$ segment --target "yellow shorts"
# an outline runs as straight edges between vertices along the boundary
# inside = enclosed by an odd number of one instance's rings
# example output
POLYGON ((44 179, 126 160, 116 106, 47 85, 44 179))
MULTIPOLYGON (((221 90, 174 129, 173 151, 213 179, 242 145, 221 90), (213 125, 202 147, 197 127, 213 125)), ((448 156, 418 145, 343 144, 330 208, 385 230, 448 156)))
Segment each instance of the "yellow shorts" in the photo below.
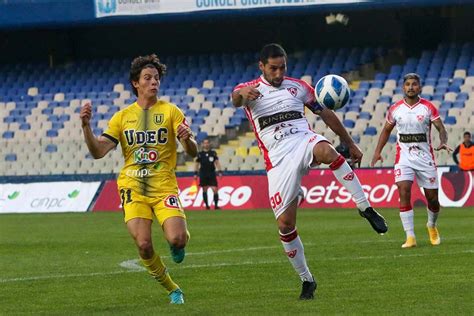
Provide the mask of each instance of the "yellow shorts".
POLYGON ((143 218, 153 220, 153 212, 161 226, 165 221, 165 220, 171 217, 179 217, 186 218, 177 194, 168 194, 155 197, 147 197, 137 193, 130 189, 120 188, 119 193, 122 203, 124 214, 124 221, 127 222, 134 218, 143 218))

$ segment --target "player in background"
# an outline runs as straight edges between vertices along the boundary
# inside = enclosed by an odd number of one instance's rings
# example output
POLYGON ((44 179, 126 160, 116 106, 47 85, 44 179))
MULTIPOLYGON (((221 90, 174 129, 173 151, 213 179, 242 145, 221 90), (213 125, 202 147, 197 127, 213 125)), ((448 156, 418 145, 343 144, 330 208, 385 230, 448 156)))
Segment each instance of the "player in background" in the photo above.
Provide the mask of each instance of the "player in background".
POLYGON ((195 165, 195 173, 194 178, 197 179, 199 175, 199 184, 202 188, 203 199, 206 206, 206 209, 210 209, 207 192, 209 187, 212 189, 214 197, 214 207, 216 210, 220 209, 218 205, 219 198, 218 193, 218 185, 217 181, 216 170, 220 177, 222 176, 222 169, 216 152, 211 149, 209 139, 204 139, 201 144, 202 150, 198 154, 195 165))
POLYGON ((319 164, 328 164, 338 181, 352 194, 361 215, 367 219, 377 233, 386 233, 387 227, 384 218, 373 209, 365 196, 357 176, 345 160, 334 148, 328 140, 312 131, 304 115, 305 106, 320 116, 323 120, 348 146, 353 161, 361 163, 362 153, 347 132, 333 111, 322 107, 315 101, 314 89, 302 80, 286 77, 287 65, 287 56, 285 51, 279 44, 268 44, 260 51, 259 68, 263 75, 252 81, 237 85, 232 94, 233 106, 243 107, 253 127, 256 138, 265 160, 268 180, 270 203, 275 215, 282 244, 290 262, 302 280, 302 288, 300 296, 302 300, 313 299, 317 284, 306 262, 303 245, 296 228, 297 207, 304 199, 301 183, 302 176, 312 167, 319 164))
POLYGON ((428 218, 427 227, 432 245, 439 245, 441 240, 437 226, 437 220, 440 209, 438 198, 438 178, 430 133, 432 123, 439 132, 440 142, 439 146, 434 149, 437 151, 442 150, 453 151, 447 144, 448 136, 437 109, 432 103, 418 96, 422 90, 420 76, 414 73, 410 73, 404 76, 403 83, 404 98, 389 107, 386 117, 386 122, 381 132, 371 163, 373 168, 378 160, 383 161, 381 153, 394 127, 397 126, 397 148, 394 169, 395 181, 397 185, 400 198, 400 216, 406 235, 406 241, 401 248, 408 248, 417 246, 414 230, 414 212, 411 203, 411 189, 415 176, 419 186, 423 188, 427 201, 427 210, 428 218))
POLYGON ((184 213, 178 198, 178 188, 175 172, 177 138, 181 142, 186 152, 194 158, 197 154, 197 145, 182 113, 175 105, 158 99, 157 95, 166 67, 155 54, 135 58, 131 64, 130 81, 132 89, 137 98, 136 102, 115 113, 108 124, 108 128, 101 136, 95 136, 91 130, 92 106, 88 103, 81 108, 80 115, 85 140, 91 155, 98 160, 120 144, 125 163, 118 177, 117 183, 122 202, 126 226, 137 247, 142 262, 148 271, 167 291, 173 304, 184 304, 183 292, 171 278, 159 255, 154 251, 152 240, 152 220, 154 214, 160 224, 170 248, 173 260, 179 264, 184 258, 184 248, 189 237, 184 213))
POLYGON ((474 145, 471 139, 471 133, 467 131, 463 133, 463 142, 456 147, 452 155, 453 159, 456 164, 461 170, 468 171, 474 170, 474 145), (458 153, 460 156, 459 161, 457 157, 458 153))

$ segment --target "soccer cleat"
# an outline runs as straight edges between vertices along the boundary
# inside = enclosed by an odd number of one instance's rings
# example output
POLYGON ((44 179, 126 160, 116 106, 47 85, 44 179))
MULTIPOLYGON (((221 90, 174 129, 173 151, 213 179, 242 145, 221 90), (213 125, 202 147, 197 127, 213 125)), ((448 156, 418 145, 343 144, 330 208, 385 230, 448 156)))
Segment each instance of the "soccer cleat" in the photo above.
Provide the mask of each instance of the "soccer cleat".
POLYGON ((169 295, 170 299, 170 304, 184 304, 184 293, 178 288, 170 293, 169 295))
POLYGON ((221 208, 217 206, 215 206, 214 209, 216 210, 220 210, 221 208))
POLYGON ((417 245, 416 240, 414 236, 409 236, 408 238, 407 236, 406 242, 400 247, 405 248, 409 248, 416 247, 417 245))
POLYGON ((302 300, 310 300, 314 299, 314 293, 317 287, 317 284, 315 280, 313 282, 305 281, 302 284, 302 290, 299 299, 302 300))
POLYGON ((185 249, 183 248, 177 248, 171 245, 170 246, 170 253, 172 258, 175 263, 180 263, 184 260, 185 256, 185 249))
POLYGON ((388 228, 387 224, 383 216, 381 215, 371 207, 369 207, 364 211, 363 212, 359 210, 359 214, 363 217, 366 218, 376 232, 380 234, 387 232, 388 228))
POLYGON ((439 245, 441 241, 440 238, 440 236, 438 230, 436 226, 435 227, 431 227, 427 226, 428 231, 430 239, 431 244, 434 245, 439 245))

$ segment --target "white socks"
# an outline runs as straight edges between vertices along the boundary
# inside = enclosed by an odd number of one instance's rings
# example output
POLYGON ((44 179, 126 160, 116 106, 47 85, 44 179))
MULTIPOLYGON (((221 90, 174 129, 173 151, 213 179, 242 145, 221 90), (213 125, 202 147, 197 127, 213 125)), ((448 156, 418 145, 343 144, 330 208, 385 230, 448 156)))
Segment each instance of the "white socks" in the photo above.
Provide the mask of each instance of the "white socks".
POLYGON ((364 211, 370 206, 370 204, 366 197, 364 193, 361 185, 357 176, 353 171, 341 154, 336 160, 329 165, 330 168, 337 179, 346 189, 349 193, 350 192, 359 210, 364 211))
POLYGON ((415 237, 414 228, 414 212, 411 208, 411 206, 409 207, 401 207, 400 210, 400 216, 402 223, 404 229, 407 237, 415 237), (409 208, 408 209, 408 210, 405 209, 409 208))
POLYGON ((280 231, 280 238, 284 248, 286 254, 290 262, 293 266, 295 270, 299 275, 302 281, 306 281, 313 282, 314 280, 312 274, 311 274, 307 265, 304 253, 304 248, 300 238, 298 235, 296 228, 293 231, 287 234, 282 234, 280 231))
POLYGON ((427 225, 431 228, 436 227, 436 222, 438 217, 439 211, 437 212, 432 212, 431 210, 427 209, 428 220, 427 225))

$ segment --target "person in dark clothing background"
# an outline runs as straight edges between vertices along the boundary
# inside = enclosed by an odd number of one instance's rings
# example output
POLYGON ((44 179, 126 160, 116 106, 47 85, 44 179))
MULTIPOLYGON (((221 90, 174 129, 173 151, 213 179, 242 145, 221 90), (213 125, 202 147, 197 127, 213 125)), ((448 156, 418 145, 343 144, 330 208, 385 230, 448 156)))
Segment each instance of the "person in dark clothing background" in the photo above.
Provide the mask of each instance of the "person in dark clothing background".
POLYGON ((471 133, 467 131, 463 135, 463 143, 462 143, 456 147, 453 153, 453 159, 456 164, 460 169, 465 171, 474 170, 474 145, 471 140, 471 133), (457 157, 458 153, 460 156, 459 161, 457 157))
POLYGON ((207 192, 209 187, 212 189, 214 196, 214 206, 216 210, 220 209, 218 205, 219 198, 218 193, 218 185, 217 183, 216 170, 220 177, 222 174, 222 169, 216 152, 211 149, 209 139, 204 139, 201 144, 201 150, 198 154, 196 159, 195 170, 195 178, 199 177, 200 182, 199 184, 202 188, 203 195, 203 199, 206 206, 206 209, 210 209, 207 192))

